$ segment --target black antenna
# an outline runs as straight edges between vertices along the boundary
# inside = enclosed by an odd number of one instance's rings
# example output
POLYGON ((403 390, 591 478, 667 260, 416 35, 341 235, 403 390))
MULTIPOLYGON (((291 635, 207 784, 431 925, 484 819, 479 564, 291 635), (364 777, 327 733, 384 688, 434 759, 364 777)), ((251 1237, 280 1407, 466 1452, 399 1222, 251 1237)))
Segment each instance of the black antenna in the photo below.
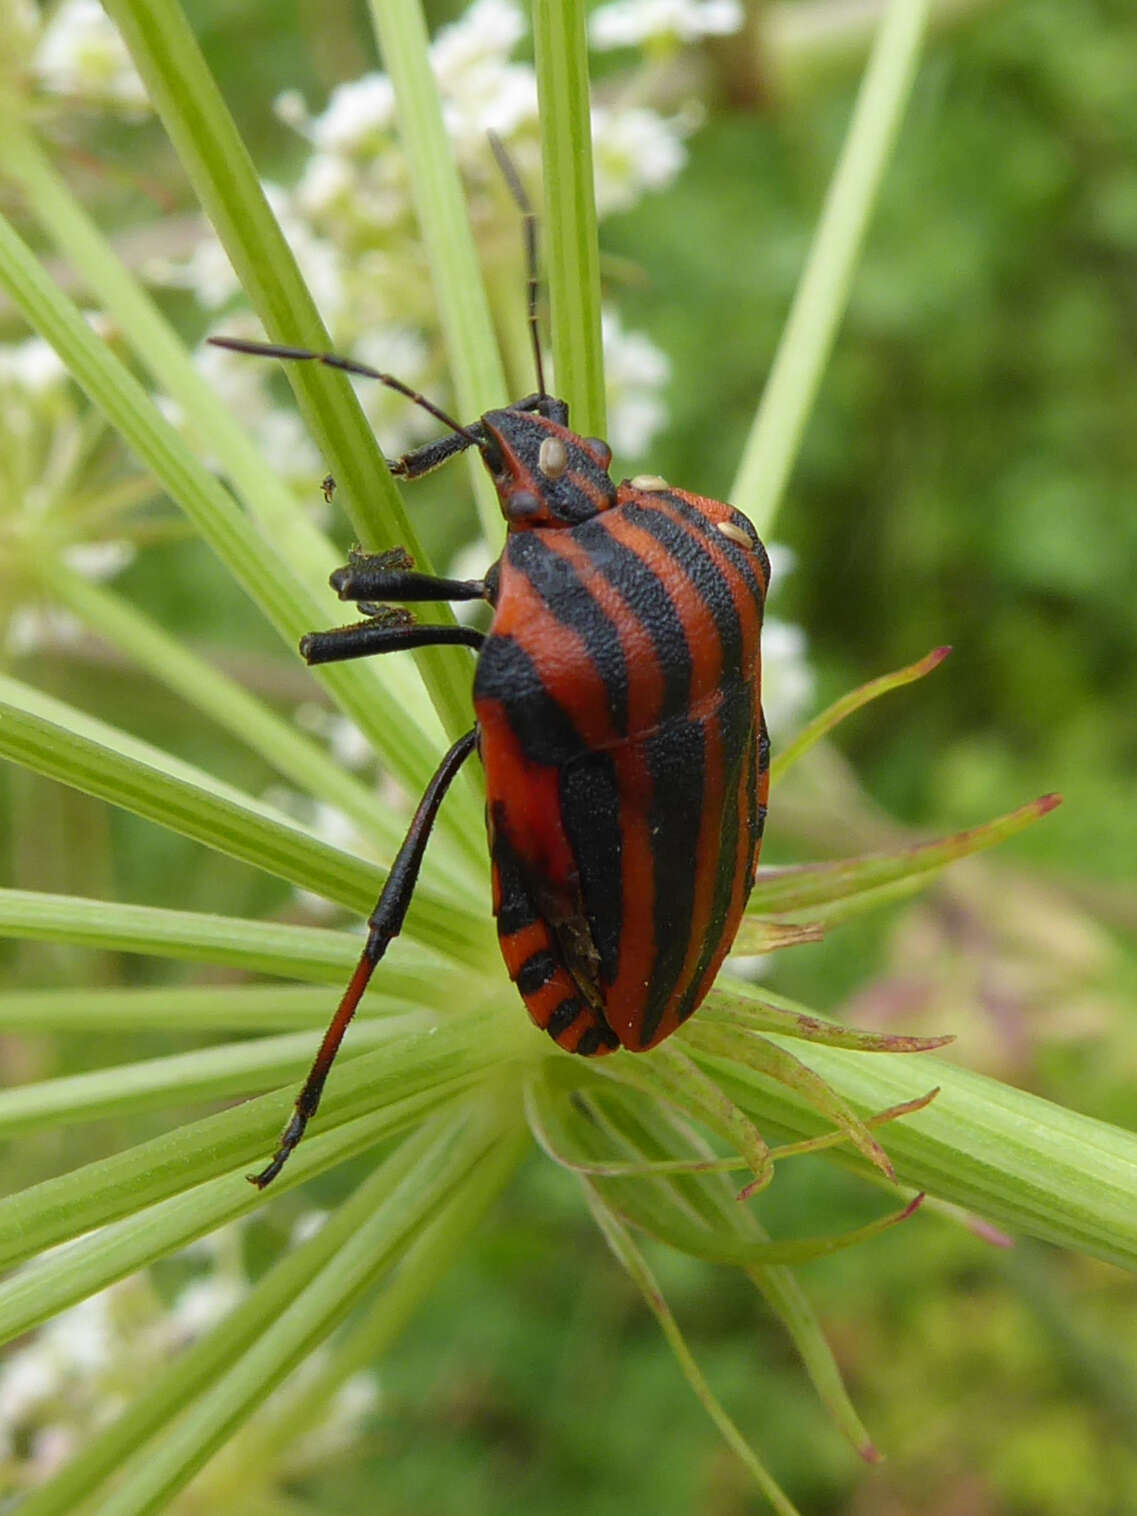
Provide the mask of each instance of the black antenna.
POLYGON ((209 337, 208 341, 211 345, 241 353, 287 360, 310 360, 351 374, 374 379, 401 394, 424 409, 452 431, 480 450, 486 440, 470 429, 458 423, 426 397, 396 378, 359 362, 334 354, 243 339, 226 337, 209 337))
POLYGON ((543 370, 538 318, 539 283, 537 253, 537 218, 516 168, 499 137, 492 130, 487 135, 493 153, 513 198, 522 213, 528 283, 528 318, 534 355, 539 394, 543 399, 547 396, 543 370))

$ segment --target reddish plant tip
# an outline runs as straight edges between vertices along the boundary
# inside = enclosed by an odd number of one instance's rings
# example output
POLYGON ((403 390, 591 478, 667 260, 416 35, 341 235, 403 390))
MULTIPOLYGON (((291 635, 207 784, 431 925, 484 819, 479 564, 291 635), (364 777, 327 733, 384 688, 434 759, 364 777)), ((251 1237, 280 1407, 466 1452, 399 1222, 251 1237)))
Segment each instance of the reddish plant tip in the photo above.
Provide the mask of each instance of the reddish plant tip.
POLYGON ((857 1447, 856 1451, 861 1459, 868 1464, 877 1465, 884 1461, 882 1453, 870 1442, 866 1442, 857 1447))
POLYGON ((1016 1246, 1015 1239, 982 1218, 970 1214, 965 1221, 966 1228, 982 1241, 991 1246, 1003 1249, 1011 1249, 1016 1246))
POLYGON ((900 1214, 897 1220, 902 1221, 906 1220, 912 1216, 922 1205, 926 1197, 925 1192, 920 1192, 914 1197, 900 1214))
POLYGON ((1049 793, 1038 798, 1035 804, 1036 809, 1039 816, 1047 814, 1055 809, 1063 803, 1063 795, 1056 793, 1049 793))
POLYGON ((877 1147, 877 1157, 874 1159, 875 1165, 891 1182, 896 1182, 896 1175, 894 1167, 888 1156, 883 1150, 877 1147))
POLYGON ((952 645, 942 645, 931 652, 928 656, 928 661, 930 668, 934 668, 944 661, 953 651, 952 645))

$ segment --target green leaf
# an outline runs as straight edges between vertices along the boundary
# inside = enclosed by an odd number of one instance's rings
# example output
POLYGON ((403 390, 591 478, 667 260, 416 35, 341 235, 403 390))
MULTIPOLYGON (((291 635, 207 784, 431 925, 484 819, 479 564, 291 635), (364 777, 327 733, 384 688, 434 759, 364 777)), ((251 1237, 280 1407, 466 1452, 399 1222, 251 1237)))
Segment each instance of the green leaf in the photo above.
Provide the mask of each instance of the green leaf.
MULTIPOLYGON (((257 1032, 306 1027, 323 1029, 335 1002, 326 984, 343 984, 347 973, 329 968, 325 973, 297 973, 297 977, 327 980, 317 987, 210 983, 188 988, 178 986, 16 991, 0 993, 0 1029, 25 1031, 82 1031, 86 1036, 127 1031, 152 1033, 257 1032)), ((405 943, 384 961, 384 973, 370 986, 359 1013, 360 1017, 411 1010, 423 1005, 453 1004, 460 987, 468 988, 468 977, 442 971, 425 955, 407 954, 405 943)))
POLYGON ((459 1256, 470 1235, 523 1155, 527 1144, 514 1133, 512 1140, 490 1151, 464 1181, 439 1203, 436 1211, 407 1250, 397 1271, 386 1279, 377 1298, 350 1330, 334 1343, 328 1362, 304 1384, 302 1392, 291 1397, 284 1411, 254 1441, 249 1456, 258 1457, 258 1447, 264 1447, 266 1456, 288 1447, 292 1439, 306 1432, 325 1410, 336 1390, 351 1376, 370 1367, 399 1334, 459 1256))
MULTIPOLYGON (((120 649, 157 680, 247 746, 298 789, 338 808, 380 847, 393 855, 403 840, 407 818, 347 770, 323 747, 237 682, 221 672, 118 595, 72 571, 56 559, 44 567, 44 587, 94 631, 120 649)), ((452 846, 446 849, 454 867, 467 857, 452 846)))
MULTIPOLYGON (((29 768, 122 807, 363 914, 372 909, 384 876, 378 869, 315 838, 270 807, 133 738, 0 675, 0 753, 29 768)), ((447 898, 432 897, 428 886, 420 886, 405 929, 477 965, 487 962, 489 937, 484 918, 447 898)))
POLYGON ((74 1500, 114 1472, 123 1476, 100 1509, 124 1516, 160 1509, 221 1444, 397 1261, 444 1202, 484 1163, 491 1164, 497 1183, 503 1183, 516 1160, 516 1148, 498 1121, 462 1113, 431 1122, 411 1137, 329 1219, 318 1234, 286 1255, 219 1327, 192 1347, 154 1388, 31 1500, 33 1516, 70 1512, 74 1500), (143 1445, 160 1434, 155 1446, 143 1445))
POLYGON ((861 1154, 890 1180, 896 1179, 891 1163, 864 1123, 834 1089, 789 1050, 766 1038, 729 1026, 717 1026, 712 1023, 692 1022, 683 1029, 684 1040, 696 1051, 721 1055, 771 1077, 803 1095, 835 1127, 844 1132, 861 1154))
MULTIPOLYGON (((875 853, 844 860, 764 870, 759 875, 747 909, 752 912, 794 912, 807 909, 816 914, 830 904, 923 874, 930 874, 949 863, 1009 839, 1060 805, 1061 797, 1050 793, 987 823, 932 842, 912 844, 893 853, 875 853)), ((740 933, 734 951, 747 952, 745 935, 740 933)))
MULTIPOLYGON (((0 1341, 10 1341, 80 1300, 266 1204, 264 1196, 246 1180, 247 1163, 96 1229, 18 1270, 0 1285, 0 1341)), ((463 1090, 425 1091, 329 1130, 308 1135, 272 1186, 275 1197, 417 1125, 440 1109, 467 1098, 463 1090)))
MULTIPOLYGON (((0 936, 29 940, 66 941, 106 950, 140 953, 226 965, 248 971, 331 984, 343 983, 357 963, 362 946, 363 934, 301 926, 13 890, 0 890, 0 936)), ((401 979, 398 958, 409 943, 402 945, 390 970, 384 963, 383 988, 388 993, 414 994, 425 987, 426 974, 401 979)), ((446 964, 420 952, 418 960, 436 974, 445 974, 446 964)), ((71 997, 85 992, 67 991, 71 997)))
POLYGON ((855 712, 876 699, 923 677, 939 666, 951 652, 951 647, 941 646, 911 665, 868 682, 836 702, 806 725, 790 744, 773 758, 770 767, 770 782, 773 787, 800 757, 837 726, 855 712))
MULTIPOLYGON (((240 1165, 249 1166, 270 1152, 295 1100, 296 1088, 291 1086, 173 1130, 130 1149, 43 1182, 0 1201, 0 1268, 20 1262, 50 1247, 177 1194, 240 1165)), ((495 1002, 440 1020, 437 1025, 360 1055, 334 1068, 314 1130, 325 1131, 421 1092, 430 1092, 442 1103, 510 1058, 517 1024, 502 1016, 495 1002)))
POLYGON ((712 990, 702 1008, 698 1025, 716 1024, 753 1032, 780 1032, 787 1036, 837 1047, 855 1048, 862 1051, 908 1053, 933 1051, 955 1041, 951 1035, 921 1037, 863 1032, 815 1017, 775 992, 756 987, 752 993, 742 997, 720 987, 712 990))
POLYGON ((772 528, 845 307, 867 225, 899 128, 903 110, 914 78, 928 9, 927 0, 890 0, 876 33, 873 48, 814 239, 729 498, 752 519, 762 536, 772 528))
POLYGON ((607 436, 601 324, 601 295, 594 187, 585 4, 580 0, 534 0, 535 51, 542 134, 546 256, 557 392, 569 403, 574 428, 583 435, 607 436))
MULTIPOLYGON (((224 1044, 74 1075, 62 1076, 0 1091, 0 1138, 64 1125, 71 1126, 111 1116, 120 1117, 149 1110, 192 1105, 290 1084, 298 1086, 311 1064, 318 1041, 311 1030, 224 1044)), ((339 1056, 343 1067, 368 1048, 401 1038, 431 1023, 426 1011, 396 1017, 361 1019, 339 1056)))
MULTIPOLYGON (((1137 1189, 1137 1136, 926 1054, 903 1059, 797 1042, 794 1050, 863 1118, 940 1087, 933 1103, 889 1127, 888 1153, 901 1183, 952 1202, 1010 1232, 1021 1231, 1064 1246, 1076 1248, 1132 1269, 1137 1268, 1137 1211, 1131 1200, 1137 1189)), ((732 1060, 694 1048, 691 1053, 771 1140, 816 1136, 822 1123, 807 1098, 732 1060)), ((832 1159, 858 1172, 871 1173, 865 1160, 838 1147, 832 1159)), ((746 995, 747 987, 731 983, 731 991, 746 995)))
POLYGON ((655 1316, 691 1387, 727 1443, 747 1468, 765 1497, 781 1516, 799 1516, 797 1510, 775 1483, 710 1389, 688 1348, 668 1305, 645 1259, 616 1215, 592 1186, 586 1186, 586 1193, 595 1219, 614 1253, 639 1288, 645 1302, 655 1316))
MULTIPOLYGON (((479 415, 510 400, 490 316, 490 311, 452 144, 444 125, 441 101, 430 63, 425 20, 417 0, 372 0, 370 11, 383 60, 394 88, 403 149, 407 157, 410 187, 431 269, 433 288, 461 420, 479 415)), ((500 542, 505 528, 496 495, 479 455, 469 459, 469 470, 484 534, 490 543, 500 542)))

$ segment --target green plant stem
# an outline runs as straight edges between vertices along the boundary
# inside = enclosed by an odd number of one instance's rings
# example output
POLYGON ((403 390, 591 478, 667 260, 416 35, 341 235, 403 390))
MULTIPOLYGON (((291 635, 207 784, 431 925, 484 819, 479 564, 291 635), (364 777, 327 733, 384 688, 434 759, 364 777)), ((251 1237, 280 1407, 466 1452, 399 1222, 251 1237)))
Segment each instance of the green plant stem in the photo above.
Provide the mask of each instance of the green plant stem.
MULTIPOLYGON (((335 1001, 324 983, 307 987, 209 982, 188 987, 167 984, 157 988, 121 987, 77 990, 38 989, 0 993, 0 1028, 5 1030, 82 1032, 88 1037, 130 1031, 164 1036, 221 1032, 269 1032, 306 1027, 323 1031, 335 1001)), ((449 965, 441 966, 424 956, 420 966, 411 970, 404 961, 386 960, 381 982, 372 984, 358 1014, 361 1018, 410 1011, 437 998, 440 1003, 452 1001, 462 983, 449 965)), ((342 986, 346 974, 337 970, 335 979, 329 981, 342 986)))
MULTIPOLYGON (((18 1270, 0 1285, 0 1342, 9 1342, 69 1306, 259 1208, 265 1202, 257 1191, 247 1183, 243 1166, 238 1167, 94 1231, 18 1270)), ((446 1105, 465 1099, 464 1091, 422 1092, 329 1131, 308 1135, 272 1187, 275 1198, 300 1186, 313 1177, 421 1124, 446 1105)))
POLYGON ((64 1516, 87 1491, 117 1470, 126 1475, 99 1509, 125 1516, 159 1509, 276 1385, 398 1260, 449 1196, 488 1161, 499 1186, 507 1178, 517 1154, 488 1124, 451 1115, 431 1122, 411 1137, 333 1214, 318 1235, 288 1253, 218 1328, 193 1346, 163 1379, 153 1395, 141 1399, 33 1499, 32 1516, 64 1516), (162 1438, 151 1446, 142 1446, 160 1432, 162 1438))
MULTIPOLYGON (((92 629, 119 648, 170 689, 244 743, 301 790, 340 809, 392 856, 402 842, 407 820, 343 767, 328 751, 246 689, 207 662, 118 595, 56 562, 45 568, 44 579, 50 582, 50 591, 92 629)), ((461 855, 450 849, 454 867, 461 855)))
MULTIPOLYGON (((949 1200, 1011 1232, 1019 1231, 1135 1269, 1137 1264, 1137 1136, 925 1054, 900 1058, 791 1042, 787 1045, 863 1117, 921 1095, 938 1085, 940 1094, 925 1108, 889 1125, 884 1141, 901 1183, 949 1200)), ((824 1123, 804 1099, 733 1062, 692 1050, 694 1056, 771 1139, 795 1140, 819 1134, 824 1123)), ((872 1172, 860 1156, 835 1148, 829 1158, 866 1176, 872 1172)))
POLYGON ((914 78, 928 8, 927 0, 891 0, 880 25, 822 214, 730 496, 764 536, 772 528, 842 316, 866 227, 899 127, 902 112, 914 78))
MULTIPOLYGON (((43 1182, 0 1201, 0 1268, 23 1261, 54 1245, 189 1190, 240 1165, 249 1165, 271 1152, 297 1092, 291 1085, 173 1130, 147 1142, 43 1182)), ((511 1030, 494 999, 422 1031, 365 1052, 334 1071, 313 1133, 326 1132, 422 1093, 444 1104, 506 1060, 512 1048, 511 1030)))
MULTIPOLYGON (((257 173, 177 0, 108 0, 107 11, 119 27, 183 166, 268 334, 276 342, 327 351, 330 345, 326 329, 263 192, 257 173)), ((431 567, 347 376, 310 362, 285 365, 299 406, 331 467, 360 542, 369 549, 405 545, 424 572, 431 567)), ((413 654, 446 733, 452 741, 470 726, 470 657, 460 649, 426 648, 413 654)), ((468 804, 480 803, 478 775, 469 768, 455 787, 468 804)), ((449 606, 438 605, 434 619, 447 623, 453 618, 449 606)))
POLYGON ((376 1300, 344 1339, 336 1343, 326 1364, 290 1400, 279 1417, 264 1428, 249 1451, 255 1459, 259 1446, 268 1458, 276 1457, 323 1414, 333 1395, 352 1375, 368 1369, 385 1352, 458 1258, 468 1238, 502 1187, 502 1173, 510 1174, 527 1146, 523 1138, 505 1145, 475 1168, 466 1180, 450 1194, 409 1249, 396 1272, 388 1278, 376 1300))
MULTIPOLYGON (((300 1083, 310 1066, 318 1038, 311 1029, 214 1046, 85 1073, 38 1081, 0 1092, 0 1139, 53 1127, 72 1127, 106 1117, 123 1117, 143 1111, 191 1106, 300 1083)), ((360 1053, 430 1024, 429 1012, 403 1016, 361 1019, 339 1055, 344 1067, 360 1053)))
MULTIPOLYGON (((54 346, 80 384, 200 530, 210 546, 288 644, 326 621, 326 606, 306 588, 156 408, 132 374, 95 335, 76 307, 52 282, 7 222, 0 216, 0 280, 35 329, 54 346)), ((375 743, 387 763, 413 794, 428 782, 437 761, 436 746, 374 673, 363 675, 349 664, 329 664, 320 676, 375 743)), ((452 829, 458 845, 477 852, 477 808, 472 791, 457 792, 442 813, 441 823, 452 829)), ((464 697, 469 708, 468 680, 464 697)))
POLYGON ((601 294, 592 155, 591 120, 585 7, 580 0, 535 0, 534 29, 544 171, 545 243, 557 393, 569 402, 574 429, 584 435, 604 437, 607 431, 601 326, 601 294))
MULTIPOLYGON (((442 107, 430 62, 426 24, 418 0, 371 0, 370 9, 383 60, 394 87, 403 148, 410 168, 410 187, 432 272, 435 300, 444 336, 461 421, 466 422, 490 409, 508 403, 509 396, 454 152, 443 120, 442 107)), ((500 543, 505 529, 495 492, 479 455, 470 457, 470 474, 484 534, 490 543, 500 543)))
MULTIPOLYGON (((235 1352, 179 1421, 166 1427, 160 1441, 131 1458, 123 1479, 103 1505, 103 1516, 139 1516, 161 1508, 266 1398, 275 1386, 313 1350, 401 1257, 444 1203, 486 1161, 493 1162, 500 1185, 512 1170, 515 1153, 501 1154, 505 1132, 487 1121, 456 1123, 452 1120, 432 1124, 405 1144, 418 1150, 397 1184, 364 1184, 359 1195, 371 1201, 371 1208, 350 1230, 341 1227, 333 1255, 304 1280, 301 1292, 282 1308, 266 1313, 259 1288, 233 1314, 258 1320, 256 1333, 244 1331, 235 1352)), ((228 1321, 214 1334, 224 1339, 228 1321)))
POLYGON ((788 1499, 770 1476, 707 1384, 643 1255, 618 1217, 603 1200, 594 1186, 586 1185, 585 1190, 594 1218, 613 1252, 638 1286, 647 1305, 654 1315, 689 1384, 728 1445, 748 1470, 765 1497, 780 1516, 799 1516, 798 1510, 788 1499))
MULTIPOLYGON (((310 835, 274 809, 113 728, 0 675, 0 753, 30 769, 122 807, 365 915, 372 909, 383 876, 378 869, 310 835)), ((488 934, 478 913, 464 908, 450 896, 436 898, 431 911, 431 891, 422 887, 408 917, 407 930, 461 955, 463 937, 473 965, 488 961, 488 934), (410 922, 416 908, 420 912, 417 924, 410 922)))

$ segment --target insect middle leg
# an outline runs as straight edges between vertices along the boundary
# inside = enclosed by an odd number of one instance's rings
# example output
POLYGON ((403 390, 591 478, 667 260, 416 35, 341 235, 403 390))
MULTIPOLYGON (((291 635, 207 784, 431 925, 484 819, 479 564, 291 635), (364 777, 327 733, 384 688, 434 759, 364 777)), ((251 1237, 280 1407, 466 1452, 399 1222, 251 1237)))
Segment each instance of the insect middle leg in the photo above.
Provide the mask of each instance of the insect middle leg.
POLYGON ((300 639, 299 650, 309 665, 354 659, 388 652, 443 645, 462 645, 477 649, 484 643, 484 634, 474 628, 455 626, 392 624, 381 618, 371 620, 322 632, 310 633, 300 639))
POLYGON ((475 728, 453 743, 427 786, 368 923, 368 936, 362 955, 331 1022, 270 1163, 260 1172, 247 1177, 261 1190, 275 1178, 302 1137, 307 1124, 318 1108, 324 1084, 348 1027, 372 975, 391 941, 400 933, 416 885, 425 849, 445 792, 476 744, 475 728))

